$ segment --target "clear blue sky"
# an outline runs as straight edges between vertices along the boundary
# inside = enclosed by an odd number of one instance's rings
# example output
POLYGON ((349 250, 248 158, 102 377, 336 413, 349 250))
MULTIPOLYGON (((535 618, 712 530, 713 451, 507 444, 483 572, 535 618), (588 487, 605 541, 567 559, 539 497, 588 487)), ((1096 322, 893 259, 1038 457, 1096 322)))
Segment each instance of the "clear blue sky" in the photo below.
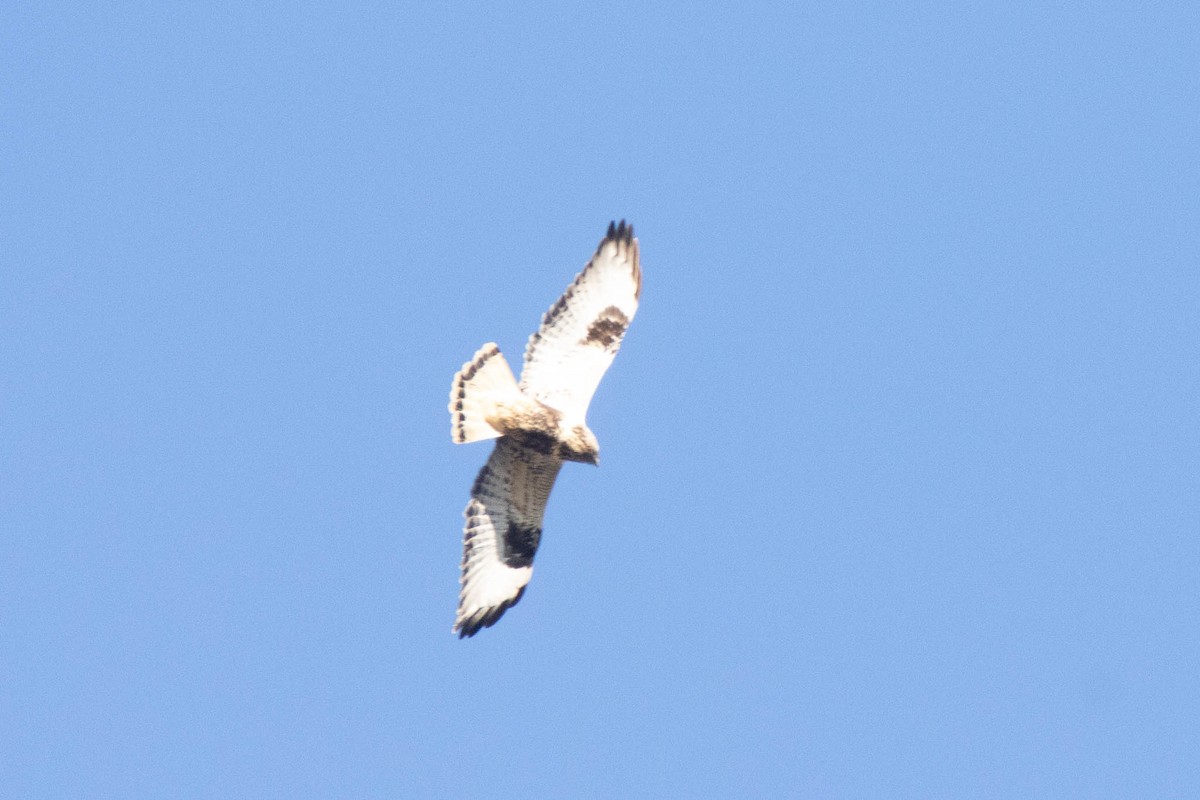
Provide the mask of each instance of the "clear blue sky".
POLYGON ((1094 7, 1071 4, 748 4, 735 11, 680 4, 504 5, 415 12, 406 5, 9 5, 0 17, 0 796, 25 798, 1137 797, 1193 795, 1200 787, 1200 12, 1193 2, 1094 7), (489 446, 451 446, 446 401, 452 374, 485 340, 514 355, 616 217, 636 223, 646 275, 641 310, 589 413, 604 465, 567 465, 552 496, 534 579, 521 605, 471 641, 452 637, 463 507, 489 446))

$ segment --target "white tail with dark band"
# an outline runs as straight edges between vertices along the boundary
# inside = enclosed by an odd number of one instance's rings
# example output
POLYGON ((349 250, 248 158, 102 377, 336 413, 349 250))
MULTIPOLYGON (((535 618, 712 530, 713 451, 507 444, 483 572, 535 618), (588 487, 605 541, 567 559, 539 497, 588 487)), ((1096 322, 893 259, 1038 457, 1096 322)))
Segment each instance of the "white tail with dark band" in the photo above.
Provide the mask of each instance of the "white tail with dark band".
POLYGON ((478 350, 470 362, 465 363, 454 379, 450 396, 449 408, 452 418, 452 438, 455 443, 466 443, 496 438, 503 434, 488 423, 489 417, 494 417, 499 402, 523 399, 512 371, 506 360, 495 343, 488 343, 478 350))

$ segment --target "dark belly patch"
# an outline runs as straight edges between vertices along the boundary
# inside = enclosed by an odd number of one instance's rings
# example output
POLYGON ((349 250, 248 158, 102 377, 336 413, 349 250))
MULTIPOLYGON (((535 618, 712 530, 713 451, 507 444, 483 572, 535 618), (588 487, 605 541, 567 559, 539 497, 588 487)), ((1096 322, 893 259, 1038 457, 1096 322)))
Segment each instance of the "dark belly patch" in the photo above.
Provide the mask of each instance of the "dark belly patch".
POLYGON ((541 455, 554 455, 558 447, 558 439, 549 433, 539 430, 514 430, 508 436, 521 444, 521 446, 541 455))

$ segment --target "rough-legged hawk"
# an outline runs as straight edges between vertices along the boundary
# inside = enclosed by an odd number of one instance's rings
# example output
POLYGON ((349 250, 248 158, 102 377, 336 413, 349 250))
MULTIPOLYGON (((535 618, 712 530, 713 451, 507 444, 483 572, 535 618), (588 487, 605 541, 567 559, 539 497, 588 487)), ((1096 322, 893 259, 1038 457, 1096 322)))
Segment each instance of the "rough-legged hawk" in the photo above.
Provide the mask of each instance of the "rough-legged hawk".
POLYGON ((532 575, 532 562, 541 538, 544 512, 550 491, 564 460, 598 464, 599 444, 585 422, 587 408, 600 380, 612 362, 638 306, 641 283, 638 246, 632 227, 623 222, 610 225, 594 256, 561 297, 545 314, 539 330, 528 339, 520 384, 495 343, 485 344, 455 376, 450 394, 451 434, 455 444, 499 438, 491 455, 475 482, 466 508, 460 597, 454 630, 462 639, 494 624, 507 609, 519 602, 532 575))

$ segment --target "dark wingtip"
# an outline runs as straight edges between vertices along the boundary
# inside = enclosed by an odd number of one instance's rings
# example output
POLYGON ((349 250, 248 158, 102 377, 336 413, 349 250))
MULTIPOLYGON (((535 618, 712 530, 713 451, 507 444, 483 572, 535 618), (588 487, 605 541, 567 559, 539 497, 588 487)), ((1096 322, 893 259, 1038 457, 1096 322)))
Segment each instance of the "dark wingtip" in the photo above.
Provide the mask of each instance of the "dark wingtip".
POLYGON ((621 219, 619 223, 611 222, 608 227, 605 239, 626 243, 630 243, 634 237, 634 230, 632 224, 627 223, 625 219, 621 219))
POLYGON ((472 637, 484 628, 492 627, 504 614, 510 608, 516 605, 522 598, 528 586, 522 586, 513 598, 474 616, 459 625, 457 631, 459 640, 472 637))

